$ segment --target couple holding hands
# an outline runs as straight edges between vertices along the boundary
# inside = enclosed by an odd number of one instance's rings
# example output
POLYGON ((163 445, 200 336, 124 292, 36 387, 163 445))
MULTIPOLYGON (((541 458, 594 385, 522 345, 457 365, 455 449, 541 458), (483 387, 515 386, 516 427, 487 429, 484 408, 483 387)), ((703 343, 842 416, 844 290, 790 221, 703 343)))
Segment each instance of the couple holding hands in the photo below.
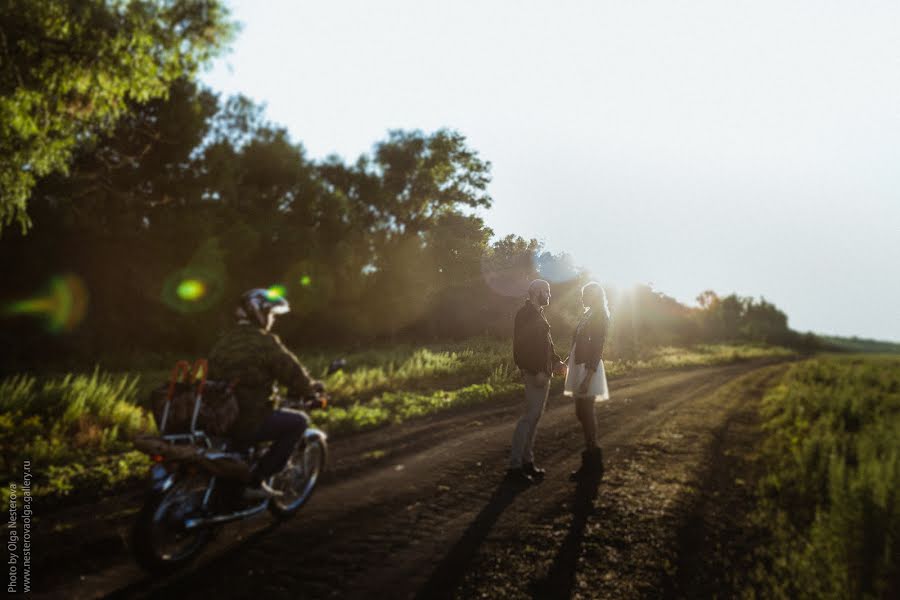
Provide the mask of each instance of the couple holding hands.
POLYGON ((584 311, 574 333, 571 351, 565 362, 555 352, 548 321, 542 312, 551 299, 549 282, 537 280, 530 283, 526 304, 516 313, 514 329, 514 359, 524 378, 526 409, 514 432, 508 479, 514 482, 528 484, 544 476, 544 470, 534 466, 533 446, 538 424, 546 405, 552 375, 566 375, 564 396, 574 397, 575 411, 584 433, 585 443, 581 467, 569 477, 574 481, 596 476, 602 469, 602 452, 596 444, 597 430, 594 408, 595 402, 609 399, 608 387, 602 360, 602 353, 610 318, 605 292, 599 283, 593 282, 587 284, 581 289, 584 311))

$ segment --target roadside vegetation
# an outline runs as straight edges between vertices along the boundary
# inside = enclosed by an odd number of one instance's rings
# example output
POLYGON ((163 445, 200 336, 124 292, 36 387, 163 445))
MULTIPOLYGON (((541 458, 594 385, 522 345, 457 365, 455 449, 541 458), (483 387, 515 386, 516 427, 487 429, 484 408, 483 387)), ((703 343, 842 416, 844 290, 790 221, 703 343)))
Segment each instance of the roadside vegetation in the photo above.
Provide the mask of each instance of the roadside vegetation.
MULTIPOLYGON (((47 504, 84 501, 123 485, 143 474, 147 459, 130 445, 135 436, 156 431, 152 418, 142 405, 149 390, 167 380, 168 371, 105 372, 98 368, 90 373, 57 374, 50 376, 16 375, 0 380, 0 445, 3 449, 2 473, 8 481, 20 476, 23 460, 29 460, 39 475, 34 491, 47 504)), ((438 411, 481 403, 518 393, 521 385, 512 361, 509 341, 486 339, 429 347, 399 346, 347 355, 348 369, 328 376, 325 381, 333 399, 329 410, 312 412, 313 422, 333 436, 389 425, 438 411)), ((640 371, 727 363, 767 356, 788 356, 792 352, 776 347, 719 344, 685 348, 663 347, 632 360, 606 360, 607 375, 613 378, 640 371)), ((301 356, 314 376, 323 377, 332 356, 324 353, 301 356)))
POLYGON ((766 473, 760 483, 756 520, 772 534, 771 546, 762 550, 755 577, 764 597, 795 598, 894 598, 900 588, 900 393, 900 357, 824 356, 792 366, 781 383, 770 391, 763 400, 762 410, 766 435, 761 457, 766 473))
MULTIPOLYGON (((16 375, 0 382, 0 446, 2 450, 2 475, 5 481, 20 480, 24 460, 30 461, 32 470, 36 475, 33 492, 44 504, 93 498, 110 491, 144 473, 148 460, 143 454, 134 450, 130 441, 135 435, 152 429, 152 417, 137 404, 138 376, 107 374, 96 370, 90 374, 73 374, 42 380, 32 375, 16 375)), ((3 502, 7 502, 8 488, 4 488, 3 502)))

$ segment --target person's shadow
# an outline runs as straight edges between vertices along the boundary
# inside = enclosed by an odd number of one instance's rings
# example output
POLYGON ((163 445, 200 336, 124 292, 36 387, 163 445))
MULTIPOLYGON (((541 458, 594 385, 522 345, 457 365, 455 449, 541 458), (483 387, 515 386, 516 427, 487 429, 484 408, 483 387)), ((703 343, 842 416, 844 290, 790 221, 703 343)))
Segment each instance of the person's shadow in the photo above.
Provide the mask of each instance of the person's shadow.
POLYGON ((528 487, 502 480, 487 503, 460 538, 438 565, 428 580, 415 597, 422 600, 440 598, 450 598, 458 586, 481 545, 502 513, 513 501, 517 495, 528 487))
POLYGON ((602 462, 596 472, 579 480, 573 495, 572 508, 572 520, 567 534, 546 576, 531 585, 532 597, 536 600, 563 598, 570 598, 574 589, 577 566, 588 518, 594 513, 594 501, 598 494, 598 488, 603 476, 602 462))

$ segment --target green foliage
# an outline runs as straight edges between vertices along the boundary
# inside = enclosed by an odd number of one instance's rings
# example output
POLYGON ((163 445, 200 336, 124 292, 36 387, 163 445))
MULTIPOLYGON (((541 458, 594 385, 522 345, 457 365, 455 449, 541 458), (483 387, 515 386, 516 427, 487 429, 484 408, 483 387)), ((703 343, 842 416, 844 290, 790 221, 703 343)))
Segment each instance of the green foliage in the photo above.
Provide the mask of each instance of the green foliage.
POLYGON ((686 347, 663 346, 641 353, 636 360, 625 360, 613 361, 611 369, 613 373, 634 370, 653 370, 729 363, 768 357, 789 357, 797 354, 792 350, 776 346, 741 344, 699 344, 686 347))
MULTIPOLYGON (((397 388, 432 389, 436 386, 464 382, 482 381, 489 377, 495 368, 513 369, 509 344, 503 340, 477 339, 470 342, 418 348, 411 346, 398 346, 385 350, 351 354, 346 357, 353 368, 347 372, 340 371, 330 376, 326 381, 327 388, 338 398, 365 399, 378 392, 397 388)), ((313 359, 312 365, 328 363, 321 359, 313 359)))
POLYGON ((771 596, 798 598, 886 598, 891 585, 896 589, 900 568, 897 560, 900 540, 900 360, 893 358, 848 358, 828 357, 793 365, 781 383, 764 398, 762 410, 768 435, 761 456, 769 471, 759 486, 762 500, 757 517, 773 531, 774 545, 758 578, 771 596))
POLYGON ((108 131, 127 110, 129 101, 139 103, 165 96, 173 80, 194 73, 198 66, 206 62, 231 35, 224 5, 216 0, 41 0, 4 0, 0 5, 0 147, 0 229, 17 219, 24 231, 30 223, 26 210, 29 195, 38 179, 52 172, 66 172, 73 149, 101 131, 108 131))
POLYGON ((119 487, 146 475, 151 460, 142 452, 132 450, 127 452, 105 455, 98 455, 88 459, 84 463, 77 461, 49 466, 45 474, 46 482, 41 486, 40 491, 52 493, 43 493, 45 503, 49 499, 59 502, 64 498, 68 502, 94 500, 99 494, 107 494, 119 487))
POLYGON ((439 390, 429 393, 420 393, 404 391, 396 392, 387 392, 364 404, 355 403, 347 408, 335 407, 325 411, 313 411, 311 416, 315 425, 323 428, 327 431, 338 434, 369 429, 391 423, 400 423, 409 419, 444 410, 488 401, 518 391, 521 385, 509 383, 498 385, 484 383, 471 385, 455 390, 447 391, 439 390))
POLYGON ((697 332, 704 340, 742 340, 760 343, 787 345, 809 351, 823 349, 821 341, 809 334, 801 335, 789 329, 787 315, 762 297, 758 300, 733 294, 721 298, 709 289, 697 297, 702 310, 697 313, 697 332))
POLYGON ((136 435, 153 429, 151 418, 135 404, 138 378, 129 375, 114 376, 96 371, 90 375, 67 375, 40 381, 32 376, 15 376, 0 382, 0 446, 3 450, 0 472, 7 481, 20 477, 23 460, 30 460, 38 474, 34 492, 36 496, 58 499, 68 494, 74 486, 90 483, 94 491, 119 483, 135 474, 135 465, 142 463, 131 449, 130 440, 136 435))

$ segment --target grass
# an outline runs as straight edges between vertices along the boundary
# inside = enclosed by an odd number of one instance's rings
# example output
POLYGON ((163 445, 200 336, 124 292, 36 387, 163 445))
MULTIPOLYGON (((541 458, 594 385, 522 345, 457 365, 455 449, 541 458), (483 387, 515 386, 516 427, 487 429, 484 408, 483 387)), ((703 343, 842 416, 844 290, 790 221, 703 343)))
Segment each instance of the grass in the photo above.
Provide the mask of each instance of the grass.
MULTIPOLYGON (((59 374, 41 378, 29 375, 15 375, 0 382, 0 446, 3 450, 2 474, 10 481, 20 476, 22 460, 29 459, 40 474, 34 493, 49 504, 93 497, 142 473, 147 464, 145 457, 134 451, 129 441, 138 434, 154 430, 152 419, 141 405, 150 390, 168 379, 169 371, 157 369, 108 373, 96 369, 90 374, 59 374)), ((477 338, 467 342, 424 347, 402 346, 347 354, 348 370, 330 375, 324 379, 333 399, 328 411, 313 411, 313 422, 333 436, 385 426, 450 408, 475 404, 519 392, 521 386, 516 368, 512 365, 510 341, 477 338)), ((605 361, 608 376, 613 377, 640 371, 726 363, 766 356, 783 356, 790 353, 780 348, 726 345, 706 345, 687 348, 661 348, 631 361, 605 361)), ((310 352, 300 357, 315 377, 323 377, 333 356, 310 352)))
POLYGON ((608 375, 616 376, 638 371, 656 370, 732 363, 767 357, 780 357, 784 358, 795 356, 797 352, 784 348, 773 346, 742 344, 700 344, 688 347, 674 347, 668 346, 651 349, 632 361, 622 360, 604 364, 608 375))
POLYGON ((773 542, 761 558, 755 577, 765 596, 791 598, 886 598, 900 589, 900 419, 900 357, 878 357, 828 356, 793 365, 781 383, 763 399, 762 409, 767 435, 761 457, 768 470, 760 485, 760 501, 755 518, 773 533, 773 542))
MULTIPOLYGON (((147 464, 147 458, 133 449, 130 441, 136 435, 153 429, 152 418, 136 402, 138 377, 129 375, 111 375, 96 370, 91 374, 72 374, 40 381, 35 376, 14 376, 0 382, 0 445, 3 449, 0 470, 7 482, 20 479, 24 460, 29 460, 40 476, 35 479, 34 495, 50 503, 97 488, 106 489, 124 482, 143 472, 147 464)), ((4 489, 3 501, 7 501, 8 489, 4 489)))

